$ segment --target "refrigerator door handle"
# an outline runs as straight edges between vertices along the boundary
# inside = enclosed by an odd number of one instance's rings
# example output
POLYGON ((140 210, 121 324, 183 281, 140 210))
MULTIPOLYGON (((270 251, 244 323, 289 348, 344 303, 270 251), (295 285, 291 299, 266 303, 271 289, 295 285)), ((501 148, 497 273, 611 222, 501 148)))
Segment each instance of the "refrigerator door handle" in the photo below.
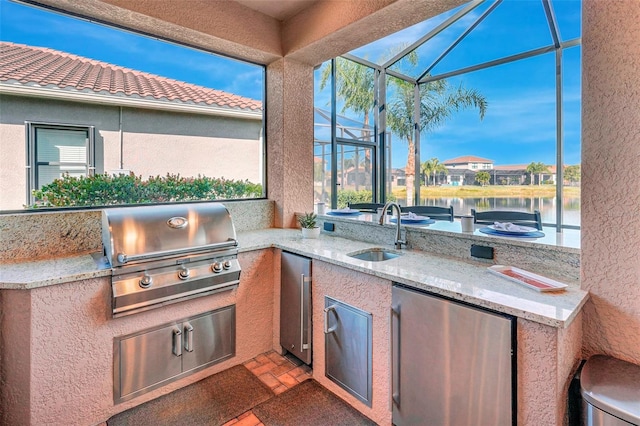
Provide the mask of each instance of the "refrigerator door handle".
POLYGON ((330 311, 336 311, 337 306, 335 304, 330 306, 329 306, 324 309, 324 333, 327 334, 332 333, 337 330, 337 325, 331 328, 328 327, 328 320, 329 322, 328 313, 330 311))
POLYGON ((305 298, 305 283, 310 281, 309 278, 305 278, 305 274, 301 274, 300 287, 300 349, 301 351, 309 349, 309 344, 304 342, 304 312, 305 302, 304 304, 305 298))
POLYGON ((401 338, 400 329, 400 311, 399 306, 392 306, 390 309, 391 335, 392 347, 391 355, 392 375, 392 402, 398 407, 400 407, 400 336, 401 338))

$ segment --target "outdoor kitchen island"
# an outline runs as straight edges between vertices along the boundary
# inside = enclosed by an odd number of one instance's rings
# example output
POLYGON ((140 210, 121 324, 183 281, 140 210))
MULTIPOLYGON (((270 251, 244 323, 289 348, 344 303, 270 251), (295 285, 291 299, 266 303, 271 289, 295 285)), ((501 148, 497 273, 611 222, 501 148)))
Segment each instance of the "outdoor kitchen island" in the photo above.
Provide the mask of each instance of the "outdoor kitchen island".
POLYGON ((2 407, 10 424, 98 424, 117 413, 245 361, 271 349, 279 350, 279 256, 282 249, 313 259, 314 274, 312 291, 317 302, 325 295, 338 298, 372 312, 374 325, 373 348, 374 389, 372 406, 368 407, 324 377, 321 314, 314 303, 313 377, 369 417, 381 424, 390 424, 389 308, 392 281, 517 317, 517 409, 518 425, 565 424, 568 384, 580 360, 581 309, 588 296, 576 283, 557 295, 540 293, 488 274, 485 263, 454 259, 414 250, 402 250, 402 255, 390 261, 374 263, 351 258, 346 254, 381 245, 322 235, 318 240, 302 240, 299 230, 267 229, 238 233, 238 259, 242 267, 240 286, 236 289, 121 318, 111 319, 109 271, 101 269, 90 255, 43 261, 3 265, 0 282, 3 317, 3 349, 1 361, 3 374, 2 407), (233 304, 236 306, 236 353, 234 357, 134 399, 115 405, 113 401, 113 341, 117 337, 233 304))

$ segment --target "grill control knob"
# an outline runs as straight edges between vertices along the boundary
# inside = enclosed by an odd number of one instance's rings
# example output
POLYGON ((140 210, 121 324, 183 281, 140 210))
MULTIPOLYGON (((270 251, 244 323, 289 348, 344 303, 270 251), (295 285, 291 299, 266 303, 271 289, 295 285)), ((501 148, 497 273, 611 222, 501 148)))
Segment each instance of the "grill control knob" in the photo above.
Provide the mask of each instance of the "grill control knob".
POLYGON ((217 273, 221 272, 223 267, 221 263, 219 262, 215 262, 212 266, 212 268, 213 272, 217 273))
POLYGON ((139 286, 142 288, 147 288, 151 286, 153 281, 153 279, 150 275, 146 274, 140 279, 139 284, 139 286))
POLYGON ((231 264, 230 260, 225 260, 223 263, 223 268, 225 269, 229 269, 231 268, 231 264))
POLYGON ((181 268, 179 272, 178 273, 178 277, 183 280, 189 279, 190 273, 189 269, 185 268, 181 268))

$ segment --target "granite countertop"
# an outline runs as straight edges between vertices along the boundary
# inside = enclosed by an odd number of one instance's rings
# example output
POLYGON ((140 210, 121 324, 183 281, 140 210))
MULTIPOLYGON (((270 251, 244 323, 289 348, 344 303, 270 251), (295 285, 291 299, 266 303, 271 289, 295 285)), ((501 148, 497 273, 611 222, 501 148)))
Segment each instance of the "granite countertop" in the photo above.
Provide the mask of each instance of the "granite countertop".
MULTIPOLYGON (((563 328, 568 326, 581 309, 588 298, 588 293, 573 285, 569 285, 565 291, 549 293, 541 293, 489 273, 485 264, 446 257, 414 250, 401 249, 402 256, 382 262, 371 262, 352 258, 346 254, 381 245, 324 235, 317 239, 302 239, 299 230, 287 229, 267 229, 263 230, 238 233, 239 253, 274 247, 420 289, 550 326, 563 328)), ((100 259, 96 253, 42 261, 0 265, 0 289, 28 289, 100 277, 110 276, 111 272, 100 259)), ((384 247, 392 250, 392 244, 384 247)))

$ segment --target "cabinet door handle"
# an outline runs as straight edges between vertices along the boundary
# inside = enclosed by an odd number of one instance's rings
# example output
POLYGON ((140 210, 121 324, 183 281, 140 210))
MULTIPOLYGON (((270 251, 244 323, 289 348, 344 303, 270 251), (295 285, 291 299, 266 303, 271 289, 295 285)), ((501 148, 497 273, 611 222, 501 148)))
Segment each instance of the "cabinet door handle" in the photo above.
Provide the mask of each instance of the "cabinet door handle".
POLYGON ((184 347, 187 352, 193 352, 194 349, 193 344, 193 326, 188 322, 187 321, 184 325, 185 335, 184 347))
POLYGON ((174 327, 172 332, 173 334, 173 354, 177 356, 181 356, 182 354, 182 332, 179 327, 175 326, 174 327))
POLYGON ((392 402, 398 407, 400 407, 400 340, 401 336, 400 331, 400 311, 399 306, 392 306, 390 309, 391 331, 392 350, 391 353, 392 375, 392 402))
POLYGON ((301 274, 300 287, 300 351, 309 349, 308 343, 304 343, 304 309, 305 305, 304 301, 305 289, 305 282, 309 280, 305 278, 305 274, 301 274))
POLYGON ((324 309, 324 333, 327 334, 332 333, 337 329, 337 325, 331 328, 328 327, 328 320, 329 322, 328 313, 330 311, 336 311, 336 305, 330 305, 324 309))

